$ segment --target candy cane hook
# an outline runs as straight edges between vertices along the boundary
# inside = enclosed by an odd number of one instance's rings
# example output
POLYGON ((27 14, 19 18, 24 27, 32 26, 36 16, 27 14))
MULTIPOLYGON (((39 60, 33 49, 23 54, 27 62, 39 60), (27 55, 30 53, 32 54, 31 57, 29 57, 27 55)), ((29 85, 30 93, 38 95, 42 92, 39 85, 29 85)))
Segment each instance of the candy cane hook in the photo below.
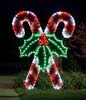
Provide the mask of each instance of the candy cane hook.
POLYGON ((33 33, 38 33, 36 32, 42 33, 42 28, 41 30, 40 24, 36 15, 33 13, 29 11, 19 11, 21 12, 17 13, 15 17, 13 18, 12 25, 14 31, 14 35, 15 33, 16 37, 21 38, 25 35, 25 31, 23 25, 24 22, 27 22, 29 24, 30 28, 33 33))
MULTIPOLYGON (((16 36, 16 37, 20 38, 24 37, 25 33, 24 26, 23 28, 23 23, 26 22, 28 23, 32 32, 33 33, 37 33, 37 31, 40 35, 42 33, 42 29, 40 25, 39 21, 37 17, 33 12, 27 11, 19 11, 21 12, 17 13, 15 17, 13 18, 12 25, 14 33, 16 36)), ((34 58, 31 65, 29 70, 28 73, 28 74, 24 82, 24 87, 28 89, 33 89, 35 85, 37 79, 40 71, 40 69, 36 67, 36 65, 35 56, 34 58)))
POLYGON ((45 29, 45 33, 52 32, 50 33, 55 33, 58 28, 59 23, 62 22, 64 23, 64 27, 62 31, 62 36, 63 34, 64 38, 70 38, 72 35, 74 31, 75 27, 75 20, 74 19, 69 13, 60 11, 55 13, 54 13, 50 18, 47 25, 45 29))

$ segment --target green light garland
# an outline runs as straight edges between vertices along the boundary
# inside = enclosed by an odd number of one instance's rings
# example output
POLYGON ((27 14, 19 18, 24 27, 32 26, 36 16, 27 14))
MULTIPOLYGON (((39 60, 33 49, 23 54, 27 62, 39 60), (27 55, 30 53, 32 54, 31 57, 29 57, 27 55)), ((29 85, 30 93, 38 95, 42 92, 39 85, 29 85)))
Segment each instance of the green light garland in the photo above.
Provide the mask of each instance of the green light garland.
POLYGON ((49 66, 50 68, 51 63, 50 65, 51 62, 50 59, 53 55, 54 54, 58 57, 67 57, 67 52, 68 48, 63 45, 63 41, 56 38, 55 34, 51 34, 51 33, 46 34, 46 36, 49 42, 49 45, 45 46, 41 46, 38 44, 38 40, 40 39, 41 34, 37 33, 37 34, 32 33, 32 36, 28 39, 24 40, 24 44, 20 47, 19 46, 20 53, 20 57, 26 57, 24 56, 28 57, 32 54, 34 54, 34 55, 37 60, 37 65, 36 66, 40 67, 41 71, 45 71, 49 66))

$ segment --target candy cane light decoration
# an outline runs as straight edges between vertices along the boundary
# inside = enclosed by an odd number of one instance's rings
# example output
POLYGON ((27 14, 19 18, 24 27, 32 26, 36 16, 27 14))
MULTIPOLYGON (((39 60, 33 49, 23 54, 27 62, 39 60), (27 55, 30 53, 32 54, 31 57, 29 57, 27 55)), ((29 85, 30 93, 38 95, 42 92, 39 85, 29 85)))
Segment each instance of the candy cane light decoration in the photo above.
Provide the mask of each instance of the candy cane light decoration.
POLYGON ((43 32, 38 19, 36 15, 33 13, 29 11, 22 11, 18 13, 17 13, 15 17, 13 19, 12 25, 14 32, 15 36, 19 38, 23 38, 25 34, 25 29, 24 31, 23 23, 26 22, 28 23, 32 32, 32 36, 28 39, 26 39, 25 38, 24 43, 20 48, 19 46, 20 53, 20 57, 24 57, 25 56, 29 57, 32 54, 34 54, 34 57, 31 65, 26 78, 24 82, 24 87, 27 89, 33 89, 35 86, 38 76, 40 72, 41 71, 45 72, 46 70, 48 74, 52 83, 54 89, 61 89, 63 86, 64 85, 60 75, 58 71, 58 69, 55 63, 53 58, 53 54, 54 54, 58 57, 67 57, 67 52, 68 48, 64 46, 63 41, 58 39, 53 33, 55 33, 58 28, 59 23, 62 22, 64 23, 64 27, 62 31, 62 34, 64 38, 70 38, 72 35, 75 28, 75 23, 74 19, 69 13, 61 11, 59 12, 54 13, 50 18, 46 27, 44 31, 45 32, 43 32))

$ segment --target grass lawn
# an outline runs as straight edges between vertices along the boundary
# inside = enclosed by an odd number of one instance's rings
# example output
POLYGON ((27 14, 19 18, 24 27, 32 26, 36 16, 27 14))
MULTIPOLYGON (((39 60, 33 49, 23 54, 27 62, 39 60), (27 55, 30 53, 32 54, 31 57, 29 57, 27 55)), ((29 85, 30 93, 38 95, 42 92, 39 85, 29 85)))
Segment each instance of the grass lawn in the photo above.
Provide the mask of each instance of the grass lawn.
POLYGON ((17 89, 16 91, 20 94, 21 100, 86 100, 86 90, 64 90, 66 89, 61 90, 57 91, 59 90, 52 90, 54 89, 48 90, 39 90, 37 89, 31 90, 17 89))

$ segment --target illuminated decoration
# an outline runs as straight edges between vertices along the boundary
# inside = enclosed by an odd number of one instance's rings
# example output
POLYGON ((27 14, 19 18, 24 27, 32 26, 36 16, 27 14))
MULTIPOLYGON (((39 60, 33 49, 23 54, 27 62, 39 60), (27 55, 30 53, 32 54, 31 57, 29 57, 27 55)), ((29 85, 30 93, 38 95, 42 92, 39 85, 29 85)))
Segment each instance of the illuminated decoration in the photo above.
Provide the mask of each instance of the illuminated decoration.
POLYGON ((24 87, 28 89, 33 89, 36 83, 38 76, 40 72, 41 71, 45 72, 46 70, 49 76, 51 81, 54 88, 54 89, 58 89, 62 88, 64 84, 58 71, 58 69, 55 63, 53 58, 53 54, 54 54, 58 57, 67 57, 67 50, 68 48, 64 46, 63 41, 58 39, 55 35, 54 33, 55 33, 57 29, 60 22, 62 22, 64 23, 64 27, 62 31, 62 34, 64 38, 70 38, 72 35, 75 28, 75 22, 73 17, 69 14, 65 12, 60 11, 55 13, 51 16, 45 29, 44 32, 43 32, 39 22, 38 19, 35 14, 29 11, 22 11, 18 13, 17 13, 15 17, 13 19, 12 25, 14 32, 15 36, 19 38, 23 38, 25 34, 25 29, 24 31, 23 23, 26 22, 28 23, 32 32, 32 36, 28 39, 26 39, 25 38, 24 43, 20 48, 19 46, 20 53, 20 57, 28 57, 32 54, 34 54, 34 58, 31 65, 28 73, 26 78, 24 82, 24 87))

